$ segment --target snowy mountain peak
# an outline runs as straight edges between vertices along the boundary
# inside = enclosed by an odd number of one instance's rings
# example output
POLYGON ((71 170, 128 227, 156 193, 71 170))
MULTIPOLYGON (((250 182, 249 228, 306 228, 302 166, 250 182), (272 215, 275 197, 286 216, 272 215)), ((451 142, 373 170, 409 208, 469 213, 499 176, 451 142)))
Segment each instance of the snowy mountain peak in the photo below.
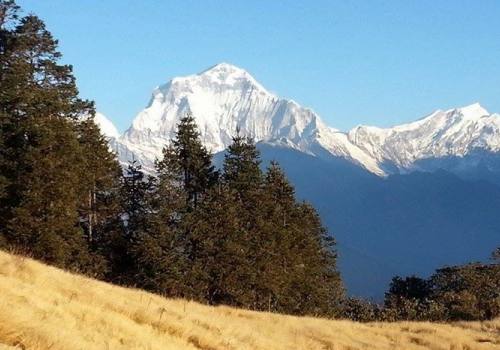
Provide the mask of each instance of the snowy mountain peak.
POLYGON ((478 103, 476 101, 476 103, 463 107, 456 109, 457 112, 461 113, 464 118, 470 119, 474 119, 482 117, 490 114, 489 112, 478 103))
MULTIPOLYGON (((209 150, 216 153, 227 148, 239 127, 242 134, 251 137, 256 141, 292 148, 311 155, 341 157, 361 166, 373 173, 382 176, 400 171, 425 170, 418 167, 422 160, 452 157, 465 157, 479 149, 491 152, 500 152, 500 116, 490 113, 478 103, 450 110, 438 110, 416 121, 388 128, 383 128, 361 125, 345 133, 325 125, 316 113, 292 100, 281 98, 269 92, 245 70, 227 63, 220 63, 197 74, 174 78, 167 83, 155 89, 147 107, 137 115, 129 129, 112 143, 123 164, 133 158, 140 160, 147 171, 153 168, 154 160, 161 157, 163 148, 174 137, 178 121, 188 113, 192 113, 198 125, 202 140, 209 150)), ((105 119, 100 123, 105 133, 116 138, 116 129, 108 124, 105 119)))
POLYGON ((199 75, 204 74, 231 74, 235 73, 242 74, 249 74, 244 69, 236 66, 232 64, 225 62, 221 62, 219 63, 214 65, 202 71, 199 75))
POLYGON ((254 90, 258 90, 264 93, 270 94, 249 72, 241 68, 231 64, 223 62, 215 65, 197 74, 183 77, 179 77, 173 78, 170 82, 158 88, 161 91, 165 91, 173 87, 176 88, 184 88, 188 89, 194 86, 209 86, 218 89, 233 89, 254 90))
MULTIPOLYGON (((137 130, 146 130, 159 133, 169 131, 174 127, 182 115, 191 112, 195 117, 200 126, 214 126, 221 121, 220 117, 225 114, 230 117, 238 118, 234 111, 229 115, 229 111, 223 112, 232 104, 242 104, 244 100, 252 100, 260 96, 271 99, 279 99, 271 94, 246 71, 229 63, 220 63, 198 74, 174 78, 167 83, 155 89, 148 105, 135 119, 131 128, 127 133, 137 130)), ((231 128, 236 129, 236 125, 234 122, 231 128)), ((216 150, 219 145, 213 145, 216 150)))
POLYGON ((194 116, 200 131, 202 140, 212 152, 222 151, 229 145, 238 128, 242 134, 251 137, 257 141, 281 144, 311 153, 312 147, 321 137, 323 142, 330 144, 329 135, 331 131, 312 110, 305 108, 290 100, 282 99, 270 93, 245 70, 226 63, 221 63, 196 75, 174 78, 166 84, 155 89, 149 104, 134 120, 132 125, 120 139, 121 145, 133 153, 137 159, 145 159, 146 167, 151 166, 155 158, 160 157, 162 149, 174 136, 179 120, 189 112, 194 116))
POLYGON ((212 79, 227 83, 231 79, 238 79, 245 78, 255 80, 247 71, 241 68, 234 65, 228 63, 222 62, 211 67, 205 70, 197 75, 202 76, 211 77, 212 79))

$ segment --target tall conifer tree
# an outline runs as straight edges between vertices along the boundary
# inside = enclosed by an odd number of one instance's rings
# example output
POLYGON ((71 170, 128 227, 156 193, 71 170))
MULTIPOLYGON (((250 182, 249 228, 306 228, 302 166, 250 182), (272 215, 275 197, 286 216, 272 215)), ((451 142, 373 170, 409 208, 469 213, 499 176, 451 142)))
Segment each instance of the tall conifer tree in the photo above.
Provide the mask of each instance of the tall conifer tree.
POLYGON ((129 164, 125 174, 123 176, 120 191, 120 200, 122 213, 119 232, 111 232, 108 242, 109 258, 112 268, 110 275, 110 279, 117 283, 128 285, 137 285, 136 278, 139 268, 137 253, 140 237, 150 230, 151 226, 150 222, 151 212, 151 196, 153 192, 154 179, 145 175, 141 168, 141 166, 136 160, 132 160, 129 164))
MULTIPOLYGON (((181 224, 186 212, 186 197, 182 182, 179 177, 178 168, 170 168, 167 162, 156 162, 157 177, 148 179, 148 190, 144 197, 147 209, 142 215, 145 220, 141 228, 137 230, 131 242, 130 252, 134 265, 134 282, 143 288, 171 296, 179 297, 188 296, 185 277, 187 267, 185 258, 187 237, 180 229, 181 224)), ((170 160, 174 159, 175 155, 170 155, 170 160)))
POLYGON ((1 217, 8 243, 24 247, 41 259, 69 267, 80 268, 80 263, 87 260, 87 247, 78 226, 79 175, 76 165, 81 159, 76 120, 80 115, 92 112, 92 103, 78 99, 78 93, 70 66, 57 64, 61 56, 57 49, 57 42, 45 28, 44 23, 35 16, 16 17, 16 5, 10 1, 1 1, 1 31, 0 112, 1 116, 0 127, 3 143, 0 158, 3 164, 1 172, 6 184, 1 205, 1 217))
POLYGON ((151 211, 150 204, 150 198, 153 187, 153 179, 145 175, 140 164, 137 161, 133 160, 128 166, 126 173, 123 178, 122 192, 123 210, 125 215, 124 219, 125 225, 124 235, 127 240, 134 241, 138 233, 138 232, 146 230, 148 225, 148 215, 151 211))
POLYGON ((176 134, 170 145, 165 148, 163 155, 163 159, 159 161, 157 166, 158 170, 169 173, 170 181, 172 180, 181 182, 186 196, 186 205, 188 209, 192 209, 196 207, 205 192, 217 182, 217 173, 212 163, 212 156, 203 145, 194 119, 192 115, 189 113, 180 120, 176 134))
POLYGON ((256 309, 262 309, 261 301, 262 293, 259 287, 261 279, 264 275, 262 260, 265 231, 262 229, 267 225, 262 214, 263 196, 262 190, 263 174, 260 168, 260 154, 251 138, 241 136, 237 129, 237 135, 233 137, 233 141, 226 151, 224 159, 222 180, 224 185, 233 195, 233 204, 239 217, 239 234, 240 244, 247 248, 239 252, 245 256, 241 257, 247 266, 252 266, 251 271, 246 271, 243 265, 237 267, 243 270, 246 280, 245 286, 247 290, 242 296, 246 301, 245 307, 256 309))
POLYGON ((106 137, 102 135, 91 114, 82 118, 77 125, 78 137, 81 155, 79 162, 74 166, 78 168, 80 180, 78 213, 80 226, 83 231, 92 260, 92 268, 89 272, 102 276, 110 272, 110 249, 113 240, 119 234, 121 227, 120 218, 121 214, 120 197, 120 180, 122 176, 122 170, 114 153, 110 150, 106 137))
POLYGON ((160 233, 155 237, 149 236, 164 243, 169 242, 171 249, 164 249, 161 253, 166 261, 170 263, 170 290, 177 295, 192 295, 192 290, 186 276, 189 275, 190 267, 197 258, 199 243, 194 237, 192 228, 197 219, 198 209, 209 191, 217 184, 218 174, 212 163, 212 156, 203 145, 194 119, 190 113, 179 121, 177 131, 171 144, 164 148, 162 160, 157 161, 156 167, 158 179, 156 189, 154 222, 160 233), (171 284, 171 282, 177 279, 177 283, 171 284), (191 289, 190 293, 187 289, 191 289))
POLYGON ((82 161, 79 163, 81 175, 81 199, 79 211, 80 213, 80 221, 84 229, 86 238, 92 246, 93 245, 103 239, 107 226, 114 222, 120 213, 119 198, 120 179, 122 175, 122 170, 118 162, 114 153, 110 151, 107 139, 101 133, 92 116, 82 118, 78 125, 79 142, 81 147, 82 157, 82 161))
POLYGON ((223 169, 224 173, 223 178, 224 182, 230 187, 238 192, 243 197, 247 194, 257 191, 262 184, 263 176, 260 166, 261 161, 259 152, 256 147, 254 142, 250 138, 246 138, 240 135, 238 130, 237 135, 233 138, 233 142, 228 148, 225 154, 223 169))

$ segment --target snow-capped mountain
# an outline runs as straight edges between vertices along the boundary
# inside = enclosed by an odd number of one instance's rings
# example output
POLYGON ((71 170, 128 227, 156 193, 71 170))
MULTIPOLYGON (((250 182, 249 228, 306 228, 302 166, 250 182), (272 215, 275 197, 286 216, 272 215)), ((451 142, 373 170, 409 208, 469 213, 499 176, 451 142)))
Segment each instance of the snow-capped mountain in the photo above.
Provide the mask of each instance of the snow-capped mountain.
POLYGON ((175 78, 154 90, 148 106, 137 115, 129 129, 121 137, 103 115, 99 115, 103 129, 123 164, 134 158, 141 162, 146 170, 151 170, 155 159, 161 157, 163 147, 171 140, 181 117, 190 111, 196 119, 204 144, 213 152, 222 151, 229 145, 238 128, 243 135, 252 137, 255 141, 292 148, 311 155, 341 157, 361 166, 376 175, 383 176, 396 172, 407 172, 418 169, 425 170, 418 162, 427 159, 453 156, 464 157, 479 149, 490 152, 500 151, 500 115, 490 114, 478 104, 446 111, 439 110, 418 121, 385 129, 360 125, 348 132, 342 132, 326 125, 315 112, 298 104, 292 100, 281 98, 268 91, 245 70, 226 63, 221 63, 195 75, 175 78))
POLYGON ((180 118, 191 112, 196 119, 204 144, 213 152, 223 151, 231 142, 238 128, 243 135, 252 137, 255 141, 279 144, 312 154, 318 153, 318 146, 332 154, 348 158, 374 172, 382 174, 376 163, 355 145, 350 142, 345 134, 326 126, 312 110, 301 106, 292 100, 283 99, 269 92, 246 71, 225 63, 221 63, 199 74, 173 79, 166 84, 155 89, 148 105, 135 119, 132 125, 117 141, 115 147, 122 162, 133 157, 141 161, 146 169, 151 169, 154 160, 161 155, 161 151, 173 136, 180 118))
POLYGON ((380 165, 389 163, 403 171, 422 170, 417 163, 422 160, 445 158, 451 156, 461 158, 471 155, 477 151, 500 152, 500 114, 491 114, 477 103, 468 106, 444 111, 438 110, 423 119, 410 123, 384 129, 375 127, 361 126, 352 129, 348 134, 349 141, 355 144, 374 159, 380 165))

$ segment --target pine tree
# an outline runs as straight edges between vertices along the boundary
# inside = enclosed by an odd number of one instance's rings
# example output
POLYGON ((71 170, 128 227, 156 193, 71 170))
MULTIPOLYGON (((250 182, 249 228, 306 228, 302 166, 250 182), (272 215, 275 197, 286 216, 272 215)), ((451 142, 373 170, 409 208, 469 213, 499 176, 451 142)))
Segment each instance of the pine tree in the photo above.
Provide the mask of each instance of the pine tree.
POLYGON ((295 191, 283 171, 276 162, 272 162, 267 170, 263 190, 266 196, 265 205, 267 211, 265 220, 268 224, 267 229, 267 236, 263 238, 267 243, 267 250, 271 253, 262 257, 267 269, 267 280, 264 285, 268 287, 267 293, 270 310, 300 314, 314 314, 333 315, 339 311, 339 305, 343 295, 343 289, 339 274, 336 268, 335 242, 328 235, 313 207, 305 203, 298 203, 295 197, 295 191))
POLYGON ((153 186, 153 179, 145 175, 140 164, 134 159, 128 166, 126 174, 123 178, 122 194, 123 204, 123 211, 125 215, 125 226, 124 235, 128 241, 133 241, 136 237, 138 232, 147 230, 148 224, 148 216, 151 212, 150 203, 150 198, 153 186))
POLYGON ((290 306, 296 304, 297 300, 289 298, 289 286, 295 277, 291 269, 296 258, 293 249, 293 241, 295 226, 293 219, 295 204, 294 189, 288 181, 284 173, 277 163, 273 161, 267 169, 262 189, 259 214, 263 216, 259 222, 263 223, 258 230, 260 234, 260 244, 256 261, 259 268, 258 290, 261 297, 259 308, 264 308, 269 311, 292 312, 290 306))
MULTIPOLYGON (((241 244, 245 246, 244 257, 246 266, 252 266, 252 270, 244 273, 247 279, 244 285, 246 290, 243 296, 246 301, 245 307, 256 309, 264 309, 263 295, 262 288, 265 272, 263 267, 264 263, 262 257, 265 251, 264 246, 266 242, 266 227, 268 223, 262 214, 264 199, 262 188, 263 184, 263 174, 260 168, 261 161, 259 152, 251 138, 242 137, 238 130, 237 135, 233 137, 233 141, 226 151, 224 159, 222 180, 225 187, 233 193, 234 198, 232 202, 239 217, 239 229, 241 244)), ((236 267, 245 269, 244 265, 236 267)))
POLYGON ((157 260, 164 262, 155 266, 163 266, 164 281, 154 283, 162 285, 163 290, 168 289, 168 293, 175 295, 192 295, 192 287, 186 277, 190 270, 190 266, 197 257, 197 241, 193 238, 192 229, 192 224, 198 208, 203 202, 206 195, 216 184, 218 180, 218 174, 212 163, 212 156, 202 144, 200 138, 194 119, 190 114, 180 120, 177 131, 173 140, 163 151, 163 159, 156 162, 157 179, 153 204, 154 214, 152 218, 157 232, 144 237, 153 245, 158 241, 157 245, 165 248, 156 251, 157 260))
POLYGON ((81 160, 78 164, 80 176, 79 224, 83 230, 92 259, 92 268, 87 269, 96 276, 103 276, 111 269, 109 258, 109 248, 113 238, 119 233, 121 211, 119 194, 122 171, 114 153, 110 151, 106 138, 101 134, 91 115, 83 118, 78 124, 78 138, 80 146, 81 160))
POLYGON ((19 8, 14 1, 1 0, 0 3, 0 223, 0 246, 4 246, 8 245, 6 224, 11 216, 12 207, 15 203, 15 196, 13 195, 12 182, 15 176, 15 164, 16 154, 13 145, 15 129, 15 120, 11 113, 14 108, 12 106, 14 97, 11 93, 9 87, 15 86, 13 73, 9 66, 13 60, 14 38, 13 27, 19 24, 19 8))
POLYGON ((307 203, 298 204, 295 220, 300 228, 295 241, 296 253, 302 261, 294 266, 298 277, 297 283, 300 289, 296 289, 292 286, 292 290, 300 290, 297 296, 300 302, 296 306, 296 313, 324 315, 334 316, 339 313, 340 303, 344 296, 344 291, 342 282, 336 264, 337 256, 335 248, 335 240, 330 236, 325 228, 322 224, 319 215, 313 207, 307 203))
POLYGON ((185 283, 183 279, 185 271, 184 250, 182 238, 179 234, 177 213, 172 205, 176 200, 184 203, 174 191, 166 187, 168 183, 162 183, 163 174, 158 178, 145 175, 136 161, 132 161, 123 180, 122 190, 124 221, 123 234, 113 240, 113 263, 114 269, 113 280, 118 283, 129 285, 133 285, 165 295, 180 297, 185 296, 185 283))
POLYGON ((17 17, 15 4, 11 1, 2 1, 0 5, 1 40, 0 101, 0 132, 3 144, 0 157, 2 163, 1 176, 5 187, 0 206, 0 219, 4 225, 4 235, 8 242, 29 251, 39 258, 68 267, 80 268, 81 264, 88 264, 87 247, 81 231, 78 227, 78 200, 79 178, 76 164, 81 160, 76 120, 80 115, 89 113, 93 107, 91 103, 79 99, 71 67, 58 64, 61 55, 57 50, 57 42, 45 28, 44 23, 35 16, 17 17))
POLYGON ((196 208, 204 193, 216 183, 218 175, 212 163, 212 156, 202 144, 198 130, 194 119, 191 114, 188 114, 180 120, 176 134, 171 144, 164 149, 163 158, 157 165, 158 171, 168 171, 170 175, 169 181, 173 180, 182 183, 185 194, 186 208, 191 209, 196 208))
POLYGON ((224 173, 223 178, 224 182, 231 188, 238 192, 240 196, 244 197, 247 194, 257 191, 261 185, 263 180, 263 175, 260 166, 261 161, 259 152, 254 143, 250 138, 245 138, 240 135, 238 130, 237 135, 233 138, 232 143, 228 148, 225 154, 223 168, 224 173))
POLYGON ((272 161, 269 166, 265 175, 265 184, 264 191, 267 193, 274 204, 274 210, 280 221, 280 227, 286 228, 290 223, 290 216, 294 207, 296 202, 295 195, 295 191, 293 187, 289 182, 285 174, 276 161, 272 161))
POLYGON ((114 153, 110 151, 107 140, 101 133, 92 116, 81 119, 78 125, 79 140, 83 159, 80 164, 82 192, 82 197, 80 207, 80 222, 84 229, 86 238, 91 245, 97 242, 101 239, 108 224, 114 221, 120 212, 118 196, 122 171, 114 153))
MULTIPOLYGON (((0 1, 0 67, 2 67, 7 63, 6 57, 7 46, 10 39, 11 41, 9 28, 5 26, 7 22, 13 23, 17 21, 19 8, 14 2, 13 0, 9 1, 0 1)), ((4 173, 0 170, 0 218, 2 218, 2 211, 1 204, 3 199, 6 195, 6 191, 8 184, 8 180, 4 173)), ((8 119, 8 115, 5 114, 2 107, 0 110, 0 150, 5 149, 4 132, 3 127, 8 119)), ((7 164, 5 159, 4 152, 0 151, 0 169, 5 168, 7 164)), ((6 244, 2 225, 0 228, 0 247, 6 244)), ((0 82, 3 82, 4 69, 0 68, 0 82)), ((4 93, 3 92, 0 87, 0 93, 4 93)))
POLYGON ((202 145, 193 118, 189 115, 182 119, 171 145, 165 147, 162 160, 156 162, 156 177, 147 177, 143 172, 140 165, 135 161, 130 164, 123 180, 121 195, 124 220, 123 234, 112 241, 111 247, 112 264, 114 268, 112 279, 119 283, 137 285, 146 289, 177 297, 194 295, 185 275, 189 272, 189 265, 193 260, 187 260, 193 251, 191 229, 186 218, 196 211, 206 193, 213 187, 217 180, 217 175, 211 162, 211 156, 202 145))
POLYGON ((108 240, 110 260, 112 268, 109 278, 116 283, 131 285, 137 285, 135 280, 139 267, 137 261, 137 255, 136 251, 140 237, 150 230, 151 200, 151 195, 153 191, 154 179, 145 175, 137 161, 134 160, 129 163, 126 173, 123 177, 120 191, 121 207, 122 214, 121 223, 121 230, 117 233, 112 233, 109 242, 108 240))
POLYGON ((173 225, 178 227, 183 213, 187 212, 187 207, 190 206, 189 195, 185 187, 184 176, 185 172, 181 166, 180 153, 172 146, 166 146, 163 151, 163 160, 156 160, 156 168, 157 184, 155 189, 156 193, 156 199, 155 206, 159 214, 163 216, 166 224, 173 225))
POLYGON ((83 233, 78 226, 78 191, 79 181, 78 172, 74 171, 73 164, 77 164, 79 147, 74 130, 63 120, 50 120, 38 121, 36 132, 32 132, 31 136, 37 140, 35 145, 26 152, 24 160, 30 164, 30 171, 19 175, 18 181, 22 186, 21 194, 22 200, 12 211, 12 217, 6 226, 13 242, 20 247, 27 248, 36 257, 55 264, 69 268, 81 269, 83 265, 88 266, 87 245, 83 237, 83 233))
MULTIPOLYGON (((186 237, 180 229, 181 221, 185 212, 186 200, 183 184, 179 179, 177 170, 166 166, 167 162, 157 162, 157 178, 150 178, 151 183, 147 200, 148 210, 141 215, 148 220, 136 234, 131 246, 130 250, 135 266, 134 282, 143 288, 174 297, 182 297, 187 295, 187 285, 185 278, 187 268, 186 253, 186 237)), ((170 159, 174 159, 172 154, 170 159)))

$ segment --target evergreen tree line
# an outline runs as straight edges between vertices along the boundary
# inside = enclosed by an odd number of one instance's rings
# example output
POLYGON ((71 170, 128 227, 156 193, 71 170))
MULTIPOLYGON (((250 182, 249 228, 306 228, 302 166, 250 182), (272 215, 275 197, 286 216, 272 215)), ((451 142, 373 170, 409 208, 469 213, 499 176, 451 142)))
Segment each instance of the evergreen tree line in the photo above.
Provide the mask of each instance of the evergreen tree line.
POLYGON ((168 296, 188 298, 211 304, 225 304, 254 309, 300 314, 336 315, 344 291, 337 268, 334 242, 328 235, 313 207, 296 199, 294 189, 277 163, 272 163, 262 172, 258 151, 251 140, 238 135, 228 149, 221 170, 214 169, 211 155, 202 144, 193 116, 188 115, 180 121, 175 137, 157 162, 155 176, 145 174, 137 162, 131 162, 125 175, 93 120, 94 103, 79 98, 71 66, 59 63, 61 55, 57 50, 57 43, 40 19, 33 15, 20 16, 19 7, 11 0, 0 0, 0 247, 17 251, 58 266, 119 284, 139 287, 168 296))
POLYGON ((492 253, 492 263, 471 263, 463 265, 444 267, 436 270, 434 274, 426 279, 415 276, 402 277, 398 276, 394 277, 386 294, 383 306, 363 300, 351 298, 345 300, 343 308, 344 317, 360 321, 396 321, 400 320, 425 321, 489 320, 500 316, 500 247, 492 253))
POLYGON ((171 144, 164 149, 162 160, 156 163, 156 176, 145 178, 137 164, 130 165, 125 179, 124 194, 125 231, 118 266, 121 270, 115 275, 127 284, 135 283, 142 287, 171 296, 189 298, 212 304, 225 304, 255 309, 300 314, 334 315, 338 310, 343 291, 336 265, 334 242, 328 235, 314 209, 309 204, 296 201, 293 189, 279 165, 273 161, 264 173, 261 169, 258 149, 250 139, 237 135, 227 150, 221 171, 215 169, 210 155, 202 144, 193 117, 189 115, 180 121, 176 135, 171 144))

